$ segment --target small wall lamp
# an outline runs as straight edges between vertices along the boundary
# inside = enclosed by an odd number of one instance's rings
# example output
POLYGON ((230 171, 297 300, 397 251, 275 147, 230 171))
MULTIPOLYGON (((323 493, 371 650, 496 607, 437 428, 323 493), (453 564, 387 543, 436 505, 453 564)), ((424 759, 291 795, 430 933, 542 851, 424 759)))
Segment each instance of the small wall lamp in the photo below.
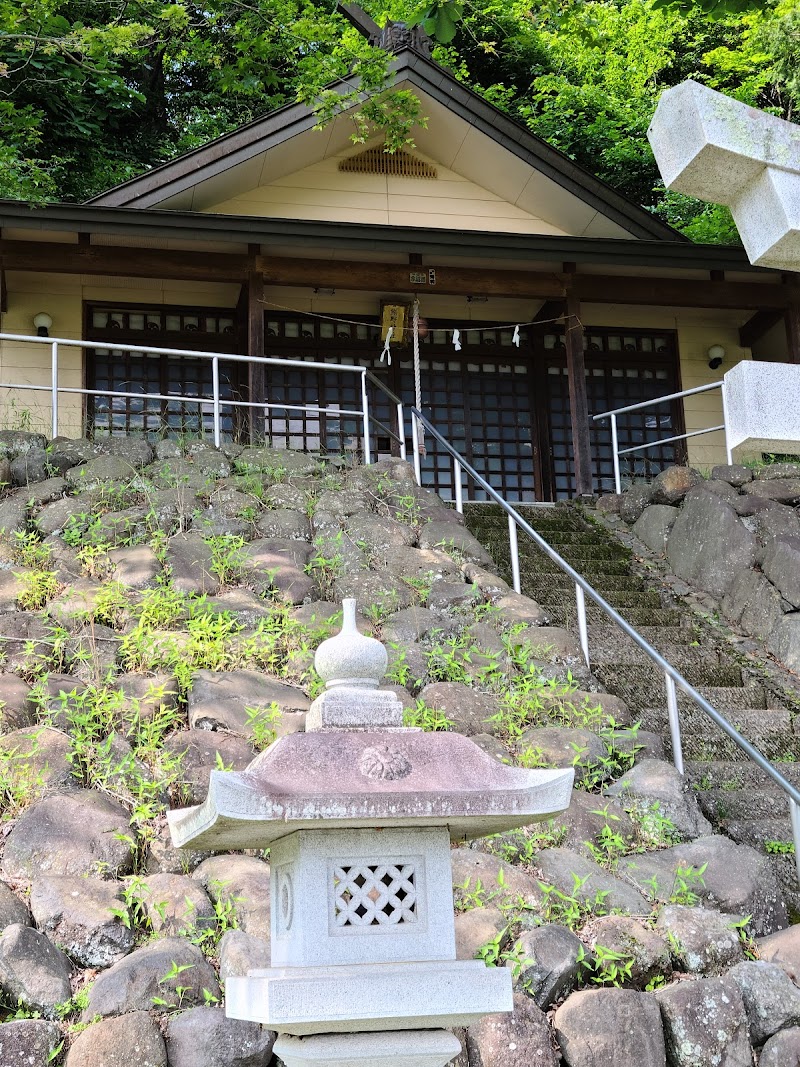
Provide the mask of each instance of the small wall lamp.
POLYGON ((33 319, 33 324, 37 331, 37 336, 45 337, 49 336, 49 330, 53 323, 52 317, 46 313, 37 313, 33 319))
POLYGON ((715 370, 722 364, 726 354, 726 349, 721 345, 715 344, 710 346, 707 352, 708 358, 708 365, 710 369, 715 370))

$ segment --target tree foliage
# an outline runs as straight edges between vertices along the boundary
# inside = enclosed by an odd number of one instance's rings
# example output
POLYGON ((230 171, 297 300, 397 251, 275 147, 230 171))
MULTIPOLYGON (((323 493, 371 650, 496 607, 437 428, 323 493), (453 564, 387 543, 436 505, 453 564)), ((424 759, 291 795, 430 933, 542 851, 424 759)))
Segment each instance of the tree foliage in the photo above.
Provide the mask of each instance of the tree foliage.
MULTIPOLYGON (((354 118, 353 137, 362 140, 383 129, 390 150, 409 142, 424 114, 413 94, 389 89, 387 54, 367 42, 335 8, 334 0, 75 0, 0 0, 0 195, 28 199, 83 199, 276 108, 300 100, 315 106, 322 124, 353 100, 357 84, 367 101, 354 118)), ((697 240, 735 240, 735 230, 726 210, 664 192, 645 134, 661 91, 689 77, 791 120, 800 101, 800 0, 537 0, 362 0, 364 8, 381 24, 387 17, 421 25, 436 40, 435 58, 477 92, 627 196, 655 212, 697 240)))

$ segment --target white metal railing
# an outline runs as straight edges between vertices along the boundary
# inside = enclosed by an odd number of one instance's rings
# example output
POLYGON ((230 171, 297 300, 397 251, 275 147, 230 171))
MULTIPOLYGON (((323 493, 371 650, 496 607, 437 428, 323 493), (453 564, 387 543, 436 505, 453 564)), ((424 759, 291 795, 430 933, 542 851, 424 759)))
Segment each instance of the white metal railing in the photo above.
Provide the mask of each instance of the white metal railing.
POLYGON ((16 391, 29 391, 50 394, 51 436, 57 438, 59 425, 59 396, 64 395, 92 396, 198 404, 201 428, 210 408, 214 445, 220 447, 222 437, 222 407, 262 410, 265 418, 271 409, 325 414, 334 417, 350 416, 361 420, 363 457, 366 464, 371 463, 370 424, 376 426, 397 442, 400 457, 406 459, 403 401, 365 367, 270 357, 259 357, 228 353, 214 353, 196 350, 133 345, 126 343, 32 336, 24 334, 0 333, 0 341, 21 342, 49 346, 51 367, 50 385, 38 385, 27 382, 13 383, 1 382, 0 389, 16 391), (98 390, 61 385, 59 381, 59 354, 62 347, 95 349, 192 358, 210 361, 212 377, 211 395, 98 390), (220 390, 219 362, 255 364, 284 368, 295 367, 328 372, 359 375, 361 380, 361 407, 351 410, 334 406, 304 405, 285 402, 247 401, 222 398, 220 390), (383 393, 395 407, 398 432, 387 427, 372 414, 369 402, 368 381, 383 393))
POLYGON ((586 596, 642 650, 663 674, 669 726, 675 767, 683 776, 684 766, 680 718, 677 695, 679 689, 693 701, 749 759, 756 763, 787 795, 795 850, 795 864, 800 879, 800 792, 715 708, 700 694, 694 686, 617 612, 590 583, 571 566, 434 427, 416 407, 410 407, 414 445, 422 438, 421 427, 450 454, 460 478, 462 469, 496 503, 507 513, 513 586, 517 593, 521 593, 518 530, 522 530, 575 584, 575 596, 580 646, 587 666, 591 666, 589 632, 586 605, 586 596))
MULTIPOLYGON (((646 401, 618 408, 591 416, 593 421, 611 419, 612 454, 615 486, 615 491, 618 495, 621 491, 620 456, 633 453, 717 431, 726 431, 727 419, 725 389, 724 380, 646 401), (721 391, 724 423, 710 427, 643 443, 623 449, 619 449, 617 417, 630 412, 641 410, 689 396, 711 391, 717 389, 721 391)), ((726 435, 725 445, 728 464, 732 462, 732 456, 726 435)))

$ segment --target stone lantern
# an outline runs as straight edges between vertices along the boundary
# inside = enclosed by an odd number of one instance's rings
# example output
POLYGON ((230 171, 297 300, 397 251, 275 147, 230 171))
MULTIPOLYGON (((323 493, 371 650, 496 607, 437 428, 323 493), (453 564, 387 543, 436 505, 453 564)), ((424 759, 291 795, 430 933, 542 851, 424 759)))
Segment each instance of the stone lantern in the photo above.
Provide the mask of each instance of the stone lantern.
POLYGON ((271 967, 226 980, 225 1000, 227 1016, 259 1022, 279 1033, 274 1052, 290 1067, 442 1067, 460 1052, 459 1041, 445 1028, 470 1025, 487 1014, 512 1010, 511 974, 506 968, 489 968, 480 960, 456 960, 450 844, 548 819, 568 808, 573 770, 524 770, 499 763, 468 738, 453 732, 427 733, 403 726, 403 707, 393 692, 377 689, 387 665, 387 652, 378 641, 360 635, 355 624, 355 600, 345 600, 342 633, 320 645, 314 663, 327 687, 308 712, 306 732, 281 737, 241 772, 212 771, 207 800, 198 806, 169 813, 173 842, 179 847, 221 850, 271 848, 271 967))

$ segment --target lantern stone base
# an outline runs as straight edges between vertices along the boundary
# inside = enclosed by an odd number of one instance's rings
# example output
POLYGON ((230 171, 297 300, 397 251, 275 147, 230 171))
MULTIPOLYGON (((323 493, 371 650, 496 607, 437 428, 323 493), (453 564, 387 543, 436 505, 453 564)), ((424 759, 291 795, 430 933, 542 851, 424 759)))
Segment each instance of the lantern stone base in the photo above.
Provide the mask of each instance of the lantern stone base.
POLYGON ((226 982, 225 1001, 227 1017, 259 1022, 280 1033, 299 1036, 369 1031, 432 1029, 469 1026, 488 1014, 513 1011, 511 972, 504 968, 489 968, 481 961, 458 961, 454 960, 403 964, 275 968, 251 971, 247 977, 229 977, 226 982))
POLYGON ((346 1034, 324 1034, 306 1037, 279 1036, 274 1048, 275 1054, 289 1067, 444 1067, 462 1051, 458 1039, 447 1030, 407 1030, 346 1034))

